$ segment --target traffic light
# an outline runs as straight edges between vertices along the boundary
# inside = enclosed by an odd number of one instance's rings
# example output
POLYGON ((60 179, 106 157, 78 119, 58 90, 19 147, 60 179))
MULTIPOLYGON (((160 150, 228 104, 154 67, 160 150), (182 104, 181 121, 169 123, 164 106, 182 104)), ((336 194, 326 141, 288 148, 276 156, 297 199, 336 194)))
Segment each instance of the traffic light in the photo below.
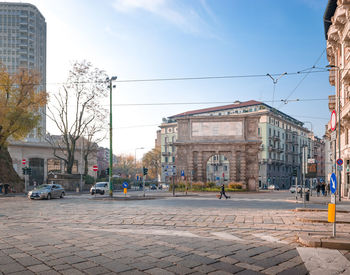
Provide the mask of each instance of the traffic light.
POLYGON ((105 168, 107 169, 105 170, 106 172, 107 177, 109 174, 109 168, 105 168))
POLYGON ((293 176, 296 177, 297 177, 297 170, 295 169, 293 169, 293 176))
POLYGON ((28 175, 32 175, 32 168, 28 167, 30 168, 27 168, 27 173, 28 175))
POLYGON ((145 168, 144 166, 143 171, 143 175, 147 175, 148 173, 148 168, 145 168))
POLYGON ((22 168, 22 174, 25 175, 26 175, 26 168, 22 168))

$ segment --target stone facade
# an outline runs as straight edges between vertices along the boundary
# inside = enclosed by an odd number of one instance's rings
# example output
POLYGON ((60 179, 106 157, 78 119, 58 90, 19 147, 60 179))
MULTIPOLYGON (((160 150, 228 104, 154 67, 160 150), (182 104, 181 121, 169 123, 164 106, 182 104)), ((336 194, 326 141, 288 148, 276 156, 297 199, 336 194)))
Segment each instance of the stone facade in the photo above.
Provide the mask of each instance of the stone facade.
POLYGON ((335 95, 329 96, 329 111, 335 110, 337 114, 337 126, 336 135, 331 138, 330 124, 327 125, 326 133, 331 142, 332 162, 339 158, 343 158, 345 168, 337 177, 341 187, 339 191, 342 196, 350 196, 350 169, 349 165, 350 161, 350 144, 349 140, 350 124, 350 0, 329 0, 324 17, 325 32, 327 43, 327 57, 330 69, 329 80, 330 84, 335 87, 335 95), (339 136, 338 125, 340 125, 340 135, 339 136), (340 124, 338 122, 340 119, 340 124), (340 143, 340 148, 338 147, 340 143))
POLYGON ((259 169, 258 162, 258 153, 261 142, 258 136, 258 130, 259 116, 249 114, 241 115, 220 117, 210 116, 188 116, 177 118, 178 128, 178 137, 175 143, 176 149, 176 165, 178 173, 183 170, 187 175, 191 175, 191 180, 207 182, 207 172, 206 174, 208 160, 215 155, 222 155, 228 160, 229 166, 229 182, 240 182, 247 184, 248 190, 257 190, 258 186, 259 169))

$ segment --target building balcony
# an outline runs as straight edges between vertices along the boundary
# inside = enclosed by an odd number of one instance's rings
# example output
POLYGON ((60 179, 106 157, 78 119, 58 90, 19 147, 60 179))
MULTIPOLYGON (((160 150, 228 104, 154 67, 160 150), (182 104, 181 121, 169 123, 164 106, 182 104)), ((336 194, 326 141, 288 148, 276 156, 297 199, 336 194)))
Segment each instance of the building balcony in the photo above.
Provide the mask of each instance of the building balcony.
POLYGON ((162 156, 171 156, 171 153, 169 152, 162 152, 162 156))
POLYGON ((331 95, 329 96, 328 97, 328 107, 330 111, 336 110, 335 109, 336 103, 336 99, 335 95, 331 95))

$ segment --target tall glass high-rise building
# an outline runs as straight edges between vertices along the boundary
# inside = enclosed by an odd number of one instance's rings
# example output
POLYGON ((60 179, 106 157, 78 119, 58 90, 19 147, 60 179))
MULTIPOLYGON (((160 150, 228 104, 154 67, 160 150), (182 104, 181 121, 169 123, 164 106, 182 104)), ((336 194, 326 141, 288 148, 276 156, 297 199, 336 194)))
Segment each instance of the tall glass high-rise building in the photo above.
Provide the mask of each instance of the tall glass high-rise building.
MULTIPOLYGON (((41 76, 42 85, 40 87, 41 90, 46 88, 46 24, 45 19, 38 9, 34 5, 26 3, 18 3, 0 2, 0 62, 5 65, 9 73, 14 73, 21 68, 33 69, 39 72, 41 76)), ((46 107, 41 109, 42 117, 38 128, 33 130, 28 137, 28 141, 39 141, 45 135, 46 129, 46 107)))

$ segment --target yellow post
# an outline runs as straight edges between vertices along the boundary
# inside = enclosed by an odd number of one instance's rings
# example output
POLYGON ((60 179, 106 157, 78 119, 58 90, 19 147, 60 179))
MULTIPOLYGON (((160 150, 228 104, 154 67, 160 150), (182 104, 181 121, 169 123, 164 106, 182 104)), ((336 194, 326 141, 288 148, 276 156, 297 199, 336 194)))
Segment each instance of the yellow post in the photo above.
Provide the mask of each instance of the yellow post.
POLYGON ((128 193, 127 192, 127 188, 124 188, 124 194, 128 193))
POLYGON ((334 223, 335 221, 335 204, 331 203, 329 203, 328 206, 328 222, 330 222, 334 223))

